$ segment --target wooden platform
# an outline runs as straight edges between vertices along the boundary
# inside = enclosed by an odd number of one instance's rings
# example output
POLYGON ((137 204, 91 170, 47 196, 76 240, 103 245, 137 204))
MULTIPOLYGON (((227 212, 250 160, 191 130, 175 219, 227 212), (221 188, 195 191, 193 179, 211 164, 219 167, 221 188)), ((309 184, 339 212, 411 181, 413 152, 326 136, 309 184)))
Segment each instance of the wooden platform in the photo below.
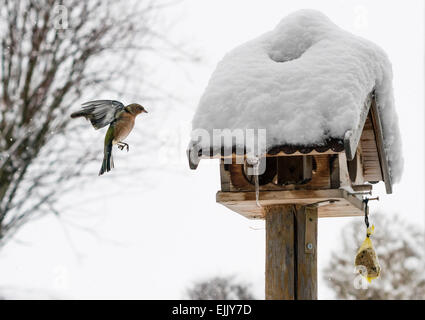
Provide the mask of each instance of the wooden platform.
MULTIPOLYGON (((266 191, 260 192, 260 203, 262 207, 274 204, 291 204, 306 205, 321 202, 319 203, 318 214, 319 218, 326 217, 337 217, 360 216, 364 215, 364 205, 361 198, 354 195, 350 195, 347 191, 340 189, 333 189, 329 190, 314 190, 272 191, 266 191), (334 203, 325 202, 328 200, 334 203)), ((256 201, 255 192, 224 192, 218 191, 216 195, 216 201, 230 209, 250 219, 264 219, 263 208, 257 206, 256 201)))

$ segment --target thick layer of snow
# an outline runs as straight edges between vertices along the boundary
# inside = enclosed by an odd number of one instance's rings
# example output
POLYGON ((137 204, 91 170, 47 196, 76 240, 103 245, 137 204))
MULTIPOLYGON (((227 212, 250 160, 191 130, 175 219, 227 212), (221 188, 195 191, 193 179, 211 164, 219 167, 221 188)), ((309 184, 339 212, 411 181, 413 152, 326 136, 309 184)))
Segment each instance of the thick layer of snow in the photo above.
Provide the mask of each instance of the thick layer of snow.
POLYGON ((282 144, 299 144, 304 145, 319 144, 328 138, 343 138, 346 131, 357 127, 361 109, 368 94, 375 88, 377 93, 379 108, 383 124, 385 145, 394 183, 399 180, 403 165, 398 120, 395 110, 392 85, 392 68, 385 52, 373 43, 342 30, 321 13, 313 10, 302 10, 285 17, 274 30, 238 47, 226 55, 217 66, 201 99, 193 121, 193 129, 202 128, 212 133, 212 129, 267 129, 267 147, 282 144))

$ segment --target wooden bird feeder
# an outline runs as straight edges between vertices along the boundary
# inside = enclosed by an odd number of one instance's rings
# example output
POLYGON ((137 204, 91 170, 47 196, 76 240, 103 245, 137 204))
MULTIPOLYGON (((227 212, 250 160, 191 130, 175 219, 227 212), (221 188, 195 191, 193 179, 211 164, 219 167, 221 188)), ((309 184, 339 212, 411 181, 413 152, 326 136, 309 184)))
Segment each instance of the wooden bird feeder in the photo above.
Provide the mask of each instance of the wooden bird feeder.
POLYGON ((196 169, 201 158, 220 158, 220 168, 221 188, 216 195, 217 202, 249 219, 266 219, 266 299, 317 299, 317 219, 323 217, 343 217, 364 215, 363 195, 372 193, 373 184, 384 180, 387 193, 393 192, 383 140, 382 126, 374 92, 371 92, 363 105, 357 129, 346 132, 343 139, 331 139, 321 145, 277 145, 268 149, 261 161, 266 161, 266 170, 258 177, 260 191, 259 202, 261 206, 257 206, 254 177, 248 173, 246 160, 233 153, 231 163, 225 163, 222 149, 216 150, 212 149, 207 155, 192 142, 188 149, 190 169, 196 169))

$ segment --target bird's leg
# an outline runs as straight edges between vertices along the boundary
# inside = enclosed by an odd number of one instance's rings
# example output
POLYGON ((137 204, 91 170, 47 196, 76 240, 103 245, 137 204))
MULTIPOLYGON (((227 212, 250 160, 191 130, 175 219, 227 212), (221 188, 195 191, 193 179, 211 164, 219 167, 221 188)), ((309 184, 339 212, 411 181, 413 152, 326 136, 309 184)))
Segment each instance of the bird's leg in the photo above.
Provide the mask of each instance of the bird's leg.
POLYGON ((119 149, 121 150, 125 149, 123 148, 126 147, 128 153, 129 149, 129 145, 126 143, 119 141, 117 144, 119 149))

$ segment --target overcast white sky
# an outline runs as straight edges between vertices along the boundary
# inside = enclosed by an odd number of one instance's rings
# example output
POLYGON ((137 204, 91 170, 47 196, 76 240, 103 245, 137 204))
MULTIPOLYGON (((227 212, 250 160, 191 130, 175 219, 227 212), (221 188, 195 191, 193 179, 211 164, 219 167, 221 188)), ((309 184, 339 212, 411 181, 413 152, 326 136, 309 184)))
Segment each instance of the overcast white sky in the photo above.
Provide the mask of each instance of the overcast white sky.
MULTIPOLYGON (((424 226, 424 49, 424 5, 422 0, 365 1, 341 0, 282 1, 278 0, 187 0, 166 14, 171 21, 178 21, 170 36, 190 41, 190 45, 204 57, 203 64, 189 67, 180 73, 159 68, 159 75, 164 85, 180 93, 182 101, 172 103, 169 114, 161 114, 161 127, 155 119, 155 110, 162 102, 152 102, 148 109, 150 118, 141 121, 165 142, 163 150, 155 150, 155 160, 168 170, 161 172, 137 172, 124 184, 108 177, 98 178, 95 168, 92 182, 61 199, 63 206, 72 205, 64 219, 94 231, 95 235, 77 229, 53 216, 49 216, 28 225, 17 235, 16 240, 0 251, 0 288, 10 288, 11 292, 20 291, 22 296, 80 298, 106 298, 177 299, 183 297, 184 290, 192 281, 209 276, 233 274, 242 280, 251 282, 258 298, 264 298, 264 226, 262 222, 252 222, 215 203, 215 194, 219 187, 218 161, 203 161, 197 171, 189 171, 184 153, 187 144, 191 120, 198 101, 216 64, 225 53, 237 45, 273 28, 286 15, 298 9, 311 8, 320 10, 345 29, 379 44, 388 54, 393 64, 395 95, 402 133, 405 167, 402 182, 395 186, 393 195, 386 196, 382 185, 378 186, 376 194, 381 197, 381 202, 372 204, 371 211, 380 210, 388 214, 399 213, 415 224, 424 226)), ((320 271, 338 242, 339 233, 352 218, 321 219, 319 226, 319 298, 333 298, 332 293, 321 280, 320 271)), ((118 154, 115 158, 116 169, 112 174, 119 174, 120 165, 130 166, 138 161, 137 153, 143 143, 130 136, 127 140, 133 147, 128 154, 118 154)), ((103 140, 99 132, 99 144, 103 140)))

